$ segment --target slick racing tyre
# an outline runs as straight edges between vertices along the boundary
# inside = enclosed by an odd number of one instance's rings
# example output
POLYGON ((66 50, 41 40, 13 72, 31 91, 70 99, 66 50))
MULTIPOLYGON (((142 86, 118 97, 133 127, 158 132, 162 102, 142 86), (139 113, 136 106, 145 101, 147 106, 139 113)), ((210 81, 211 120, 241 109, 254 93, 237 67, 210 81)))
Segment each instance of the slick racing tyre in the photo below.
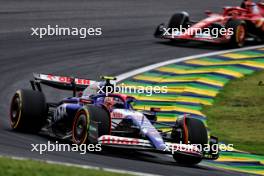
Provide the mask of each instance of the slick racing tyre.
POLYGON ((231 40, 230 38, 229 46, 233 48, 243 47, 244 46, 247 33, 247 29, 246 24, 244 21, 240 20, 229 20, 226 25, 226 29, 232 29, 233 31, 233 35, 231 35, 231 40))
MULTIPOLYGON (((173 31, 173 28, 178 30, 179 32, 183 32, 179 30, 186 28, 185 29, 189 28, 188 27, 189 20, 189 16, 187 12, 180 12, 182 13, 177 13, 173 14, 168 24, 168 28, 170 28, 170 33, 174 32, 173 31)), ((171 39, 172 42, 176 42, 185 43, 188 41, 186 40, 179 40, 171 39)))
POLYGON ((163 35, 163 29, 165 26, 163 23, 159 25, 158 25, 154 33, 154 37, 158 37, 157 38, 163 35))
POLYGON ((12 98, 10 108, 10 120, 12 129, 24 132, 36 133, 40 131, 40 129, 44 126, 46 119, 47 106, 44 94, 41 92, 30 90, 29 90, 22 89, 17 91, 16 92, 12 98))
MULTIPOLYGON (((207 130, 203 122, 197 119, 186 117, 177 122, 179 126, 178 126, 182 132, 182 135, 176 137, 180 138, 181 142, 185 144, 200 144, 203 146, 208 143, 208 139, 207 130)), ((198 164, 202 159, 202 157, 194 156, 185 154, 183 153, 177 152, 173 154, 173 158, 179 163, 182 164, 191 165, 198 164)))
POLYGON ((177 13, 173 14, 168 24, 168 27, 171 28, 175 28, 180 29, 181 25, 183 29, 184 28, 187 28, 188 26, 189 20, 189 16, 187 12, 180 12, 182 13, 177 13))
POLYGON ((97 124, 97 129, 98 137, 105 135, 110 134, 111 123, 110 116, 107 110, 101 107, 99 107, 92 105, 87 105, 87 107, 81 109, 77 112, 73 121, 72 132, 72 139, 73 143, 80 145, 81 144, 85 144, 90 143, 89 139, 89 129, 91 125, 91 121, 92 122, 97 124))

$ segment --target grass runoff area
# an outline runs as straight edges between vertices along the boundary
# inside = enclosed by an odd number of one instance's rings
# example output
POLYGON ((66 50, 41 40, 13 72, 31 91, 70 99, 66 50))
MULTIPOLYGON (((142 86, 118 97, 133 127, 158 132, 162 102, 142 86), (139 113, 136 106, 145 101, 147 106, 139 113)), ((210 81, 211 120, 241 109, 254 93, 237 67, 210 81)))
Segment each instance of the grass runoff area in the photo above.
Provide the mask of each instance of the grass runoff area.
POLYGON ((208 118, 208 125, 213 135, 218 136, 219 140, 228 143, 233 144, 235 149, 244 150, 256 154, 264 154, 264 71, 260 72, 256 72, 256 73, 237 80, 233 80, 226 85, 216 98, 213 106, 206 106, 203 111, 208 118), (258 85, 260 81, 263 81, 262 85, 258 85))
POLYGON ((104 175, 111 176, 127 176, 127 174, 122 174, 97 170, 80 168, 76 167, 72 167, 55 164, 48 164, 44 162, 39 161, 27 160, 19 160, 11 159, 3 157, 0 157, 0 175, 7 176, 78 176, 106 176, 104 175))

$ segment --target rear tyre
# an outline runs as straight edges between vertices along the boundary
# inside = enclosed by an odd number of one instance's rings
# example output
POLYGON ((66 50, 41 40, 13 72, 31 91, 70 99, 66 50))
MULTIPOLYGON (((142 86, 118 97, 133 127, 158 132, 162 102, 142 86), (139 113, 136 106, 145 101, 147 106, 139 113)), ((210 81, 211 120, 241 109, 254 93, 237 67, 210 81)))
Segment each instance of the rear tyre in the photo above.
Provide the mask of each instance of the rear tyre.
MULTIPOLYGON (((183 136, 181 140, 183 142, 181 143, 188 144, 189 141, 189 144, 201 144, 201 146, 203 146, 208 143, 208 139, 207 130, 203 122, 197 119, 191 118, 183 118, 179 124, 179 128, 180 126, 183 136)), ((173 157, 178 163, 182 164, 191 165, 197 164, 202 161, 202 157, 197 156, 193 156, 181 153, 175 153, 174 152, 173 157)))
POLYGON ((36 133, 40 131, 40 129, 44 126, 46 119, 47 110, 47 106, 44 94, 41 92, 30 90, 21 89, 21 90, 16 91, 16 92, 12 98, 10 108, 10 117, 11 127, 12 129, 24 132, 36 133))
POLYGON ((96 122, 98 125, 98 137, 109 134, 111 126, 110 121, 110 116, 108 112, 108 111, 103 108, 91 105, 89 105, 84 109, 80 109, 76 114, 73 122, 72 133, 72 137, 73 143, 80 145, 81 144, 85 144, 90 143, 89 138, 88 140, 89 133, 89 129, 91 121, 96 122))
POLYGON ((230 47, 235 48, 243 47, 244 46, 247 33, 247 29, 245 21, 239 20, 229 20, 226 25, 226 29, 232 29, 233 33, 233 35, 231 35, 231 38, 229 44, 230 47))

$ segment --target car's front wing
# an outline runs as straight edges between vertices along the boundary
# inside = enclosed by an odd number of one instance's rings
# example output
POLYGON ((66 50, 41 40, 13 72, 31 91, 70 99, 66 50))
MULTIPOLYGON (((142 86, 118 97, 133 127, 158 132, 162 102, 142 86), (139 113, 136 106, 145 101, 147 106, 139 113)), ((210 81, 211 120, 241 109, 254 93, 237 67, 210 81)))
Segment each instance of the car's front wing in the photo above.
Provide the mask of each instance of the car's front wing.
POLYGON ((104 146, 121 147, 125 148, 141 150, 149 150, 158 152, 163 153, 173 154, 174 153, 181 153, 198 157, 203 157, 203 155, 201 151, 200 151, 198 147, 191 145, 182 144, 166 142, 164 144, 163 150, 158 150, 153 146, 149 140, 143 139, 124 137, 108 135, 104 135, 98 138, 98 143, 104 146))

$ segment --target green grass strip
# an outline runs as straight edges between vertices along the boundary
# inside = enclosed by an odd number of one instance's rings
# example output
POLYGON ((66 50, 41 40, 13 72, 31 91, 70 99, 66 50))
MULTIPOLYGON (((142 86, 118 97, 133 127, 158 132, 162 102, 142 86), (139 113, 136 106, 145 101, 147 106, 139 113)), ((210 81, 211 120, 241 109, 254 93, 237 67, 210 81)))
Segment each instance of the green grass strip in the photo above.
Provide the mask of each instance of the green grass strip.
POLYGON ((3 157, 0 157, 0 175, 3 176, 73 176, 71 175, 85 176, 89 175, 96 176, 126 176, 129 174, 122 174, 97 170, 80 168, 78 167, 71 167, 55 164, 48 164, 44 162, 39 161, 27 160, 16 160, 3 157))

